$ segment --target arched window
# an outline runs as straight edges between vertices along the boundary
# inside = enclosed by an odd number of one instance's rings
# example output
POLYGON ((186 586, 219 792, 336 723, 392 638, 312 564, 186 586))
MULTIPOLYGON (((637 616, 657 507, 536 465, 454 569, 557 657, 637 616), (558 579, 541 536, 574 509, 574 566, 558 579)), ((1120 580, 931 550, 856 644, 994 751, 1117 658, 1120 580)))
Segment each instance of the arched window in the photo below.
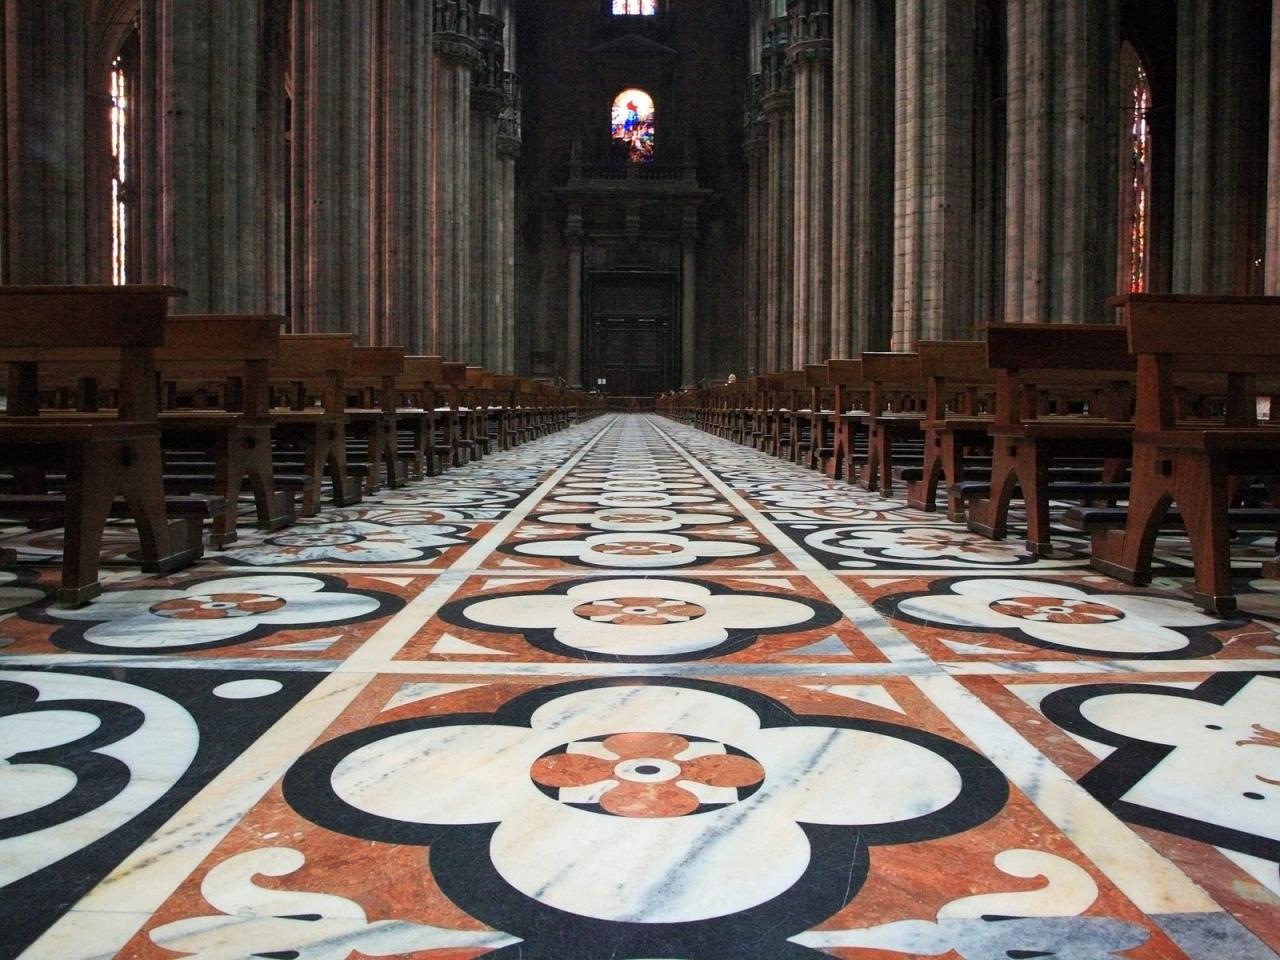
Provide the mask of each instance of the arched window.
POLYGON ((654 16, 657 12, 657 0, 612 0, 612 11, 613 15, 636 16, 654 16))
POLYGON ((110 120, 111 170, 111 227, 112 231, 111 270, 113 284, 124 284, 128 281, 127 254, 129 239, 129 193, 132 186, 129 170, 132 160, 132 152, 129 147, 134 108, 123 54, 113 61, 110 74, 111 102, 110 120))
POLYGON ((636 163, 648 163, 653 161, 655 134, 655 109, 653 99, 644 91, 632 88, 620 92, 612 104, 612 140, 619 150, 624 152, 626 161, 636 163))
POLYGON ((1146 69, 1136 51, 1130 44, 1124 43, 1121 55, 1121 74, 1123 79, 1124 127, 1125 138, 1122 142, 1121 177, 1121 287, 1131 292, 1142 292, 1148 289, 1152 169, 1150 120, 1152 107, 1151 87, 1146 69))

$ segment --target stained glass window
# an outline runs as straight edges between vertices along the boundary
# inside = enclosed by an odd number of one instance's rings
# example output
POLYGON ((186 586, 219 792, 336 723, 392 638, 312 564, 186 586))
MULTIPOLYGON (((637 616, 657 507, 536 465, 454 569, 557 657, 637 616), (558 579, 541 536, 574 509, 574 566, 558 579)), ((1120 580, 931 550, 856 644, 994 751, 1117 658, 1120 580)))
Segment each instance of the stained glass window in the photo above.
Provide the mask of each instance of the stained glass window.
POLYGON ((129 185, 127 175, 128 164, 127 145, 131 107, 126 74, 121 57, 113 62, 110 79, 111 87, 111 105, 110 118, 112 165, 111 195, 112 205, 111 219, 112 233, 112 282, 117 285, 127 283, 126 262, 128 215, 126 198, 129 185))
POLYGON ((626 153, 626 158, 629 162, 642 163, 652 162, 654 157, 655 123, 655 111, 653 99, 644 91, 637 89, 626 89, 615 98, 612 108, 612 141, 626 153))
POLYGON ((617 15, 633 15, 652 16, 656 15, 657 0, 612 0, 612 14, 617 15))
POLYGON ((1144 292, 1147 288, 1151 178, 1151 88, 1146 71, 1139 61, 1126 91, 1126 125, 1128 133, 1128 164, 1125 187, 1128 219, 1124 238, 1128 272, 1127 280, 1129 292, 1144 292))

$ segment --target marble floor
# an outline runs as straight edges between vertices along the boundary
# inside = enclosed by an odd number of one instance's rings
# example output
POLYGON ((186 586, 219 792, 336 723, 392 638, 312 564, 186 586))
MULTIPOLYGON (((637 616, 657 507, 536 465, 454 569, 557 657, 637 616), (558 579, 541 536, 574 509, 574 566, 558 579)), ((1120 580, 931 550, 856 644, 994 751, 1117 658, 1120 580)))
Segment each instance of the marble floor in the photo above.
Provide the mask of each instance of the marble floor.
POLYGON ((1133 590, 1088 569, 1086 543, 1062 530, 1052 557, 1028 557, 1016 540, 991 544, 955 525, 658 417, 603 418, 273 534, 251 534, 180 575, 155 580, 137 572, 129 527, 112 528, 104 595, 79 611, 52 606, 59 533, 8 528, 0 537, 24 562, 0 587, 0 956, 78 960, 96 957, 315 960, 374 957, 515 960, 820 960, 1134 959, 1263 960, 1280 954, 1280 583, 1258 578, 1258 562, 1275 543, 1238 544, 1242 615, 1214 620, 1188 603, 1186 544, 1162 541, 1154 587, 1133 590))

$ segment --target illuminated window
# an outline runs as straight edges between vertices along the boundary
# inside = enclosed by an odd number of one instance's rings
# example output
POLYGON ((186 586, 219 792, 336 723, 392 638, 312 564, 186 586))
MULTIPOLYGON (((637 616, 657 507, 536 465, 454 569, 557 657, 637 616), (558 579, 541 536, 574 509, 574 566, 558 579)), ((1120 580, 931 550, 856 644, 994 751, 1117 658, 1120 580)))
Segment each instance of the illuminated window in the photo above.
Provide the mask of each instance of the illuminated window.
POLYGON ((128 236, 128 208, 126 199, 129 187, 127 146, 132 107, 127 91, 128 83, 122 59, 118 56, 111 67, 111 143, 112 165, 111 195, 112 255, 112 283, 123 284, 127 282, 126 255, 128 236))
POLYGON ((657 0, 612 0, 612 11, 613 15, 650 16, 656 15, 657 0))
POLYGON ((654 119, 655 111, 653 99, 644 91, 637 89, 628 89, 619 94, 614 100, 612 108, 612 140, 624 152, 628 161, 636 163, 648 163, 653 161, 654 155, 655 125, 654 119))
POLYGON ((1127 141, 1123 170, 1124 180, 1122 194, 1122 244, 1126 286, 1130 292, 1142 292, 1147 289, 1150 240, 1151 166, 1151 89, 1147 73, 1136 54, 1126 58, 1128 68, 1125 72, 1125 122, 1127 141))

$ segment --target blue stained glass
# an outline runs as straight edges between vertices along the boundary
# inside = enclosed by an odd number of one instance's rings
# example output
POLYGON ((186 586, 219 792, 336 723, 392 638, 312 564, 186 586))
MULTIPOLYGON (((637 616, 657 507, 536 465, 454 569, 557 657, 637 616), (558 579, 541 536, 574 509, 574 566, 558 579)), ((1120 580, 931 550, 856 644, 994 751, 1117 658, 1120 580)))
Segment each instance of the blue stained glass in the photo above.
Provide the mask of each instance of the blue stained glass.
POLYGON ((612 137, 614 142, 625 147, 629 162, 646 163, 652 162, 654 156, 655 124, 654 119, 655 111, 653 99, 644 91, 637 89, 623 90, 615 99, 612 108, 612 137))

